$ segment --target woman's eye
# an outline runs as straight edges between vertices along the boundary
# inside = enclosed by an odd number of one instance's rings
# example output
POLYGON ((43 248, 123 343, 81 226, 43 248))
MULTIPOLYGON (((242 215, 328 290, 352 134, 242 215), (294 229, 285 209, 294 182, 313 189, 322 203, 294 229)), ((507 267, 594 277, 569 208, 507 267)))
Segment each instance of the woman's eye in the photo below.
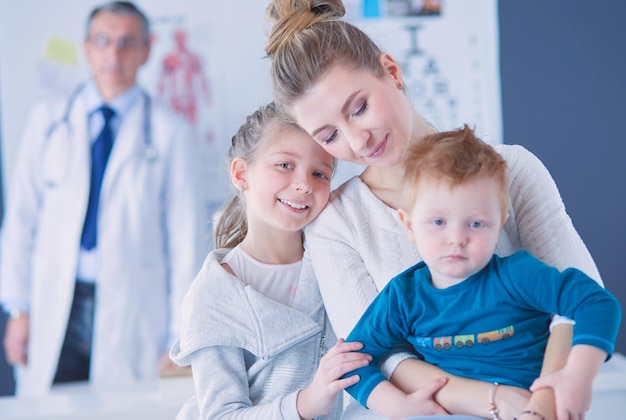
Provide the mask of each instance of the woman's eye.
POLYGON ((366 110, 367 108, 367 101, 364 101, 362 105, 357 110, 353 115, 355 117, 361 116, 366 110))
POLYGON ((335 130, 330 136, 322 141, 323 145, 327 145, 333 142, 337 137, 337 130, 335 130))

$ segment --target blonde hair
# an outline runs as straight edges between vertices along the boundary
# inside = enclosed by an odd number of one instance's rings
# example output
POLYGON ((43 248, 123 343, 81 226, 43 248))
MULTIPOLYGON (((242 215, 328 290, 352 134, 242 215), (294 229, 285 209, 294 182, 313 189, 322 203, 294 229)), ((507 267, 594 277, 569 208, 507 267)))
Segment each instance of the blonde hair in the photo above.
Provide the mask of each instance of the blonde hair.
MULTIPOLYGON (((245 121, 231 140, 231 145, 228 152, 228 167, 235 158, 239 157, 248 162, 253 162, 262 145, 265 132, 272 122, 300 129, 294 122, 290 121, 282 111, 272 102, 260 108, 248 116, 245 121)), ((245 210, 245 204, 241 192, 237 192, 226 206, 217 222, 215 230, 215 244, 217 248, 232 248, 239 244, 245 238, 248 229, 245 210)))
POLYGON ((384 71, 378 59, 381 51, 368 35, 349 23, 339 20, 345 13, 345 8, 341 0, 327 1, 303 0, 272 0, 267 9, 266 17, 273 25, 265 47, 266 54, 272 59, 271 70, 274 97, 276 101, 288 107, 318 81, 333 65, 340 63, 352 66, 355 70, 366 70, 382 78, 384 71))
POLYGON ((452 187, 460 185, 470 180, 485 176, 497 181, 503 216, 505 218, 508 210, 508 170, 506 160, 488 144, 479 139, 468 125, 464 125, 462 128, 454 131, 440 132, 427 136, 410 144, 405 159, 403 202, 406 209, 411 210, 416 200, 416 192, 419 182, 424 179, 447 182, 452 187))

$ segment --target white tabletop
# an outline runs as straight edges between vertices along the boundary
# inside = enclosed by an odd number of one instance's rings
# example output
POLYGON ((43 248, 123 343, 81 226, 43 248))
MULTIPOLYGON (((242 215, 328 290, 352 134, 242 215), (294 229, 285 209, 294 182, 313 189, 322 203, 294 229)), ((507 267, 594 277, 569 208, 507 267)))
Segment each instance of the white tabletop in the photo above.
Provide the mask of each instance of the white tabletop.
MULTIPOLYGON (((16 419, 77 420, 81 419, 98 420, 113 419, 120 420, 133 419, 170 420, 174 419, 182 404, 193 395, 193 383, 190 376, 161 379, 155 383, 138 384, 131 387, 124 387, 113 390, 96 390, 86 384, 63 385, 54 387, 50 395, 35 399, 0 397, 0 419, 16 419)), ((626 411, 626 356, 616 353, 611 360, 604 364, 594 383, 594 392, 592 406, 586 416, 586 420, 603 420, 624 418, 626 411)))

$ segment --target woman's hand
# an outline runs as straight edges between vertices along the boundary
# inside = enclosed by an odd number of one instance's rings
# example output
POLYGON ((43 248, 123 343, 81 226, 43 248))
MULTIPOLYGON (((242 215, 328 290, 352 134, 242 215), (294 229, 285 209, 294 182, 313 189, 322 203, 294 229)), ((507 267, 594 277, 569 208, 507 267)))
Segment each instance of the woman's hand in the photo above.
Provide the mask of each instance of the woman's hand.
MULTIPOLYGON (((525 389, 513 386, 505 385, 499 385, 494 396, 494 399, 500 415, 502 419, 512 419, 524 410, 529 409, 528 404, 531 398, 532 393, 525 389)), ((485 404, 484 412, 487 413, 487 407, 485 404)))
POLYGON ((358 342, 346 342, 340 338, 337 343, 321 358, 319 367, 311 384, 297 395, 297 408, 301 418, 307 419, 326 414, 331 410, 337 393, 359 381, 358 374, 343 379, 342 376, 358 368, 368 365, 372 358, 367 354, 357 352, 364 346, 358 342))
POLYGON ((591 403, 593 381, 606 357, 606 353, 598 348, 588 345, 580 344, 573 347, 568 357, 564 368, 539 378, 532 384, 531 391, 537 392, 549 389, 553 390, 556 409, 556 420, 583 419, 585 412, 589 410, 591 403))
MULTIPOLYGON (((449 381, 440 391, 433 395, 434 401, 451 414, 470 415, 481 417, 489 417, 488 406, 491 383, 461 377, 449 374, 435 366, 414 358, 409 358, 400 363, 391 376, 391 382, 406 393, 413 393, 426 387, 431 383, 442 377, 446 377, 449 381)), ((503 418, 512 418, 525 409, 531 395, 528 390, 512 386, 499 385, 495 394, 496 403, 503 418)))
POLYGON ((411 418, 417 416, 445 415, 449 413, 433 400, 435 395, 447 383, 447 379, 443 377, 434 381, 412 393, 408 394, 400 390, 388 381, 383 381, 374 387, 367 400, 367 407, 372 410, 391 420, 395 420, 411 418))

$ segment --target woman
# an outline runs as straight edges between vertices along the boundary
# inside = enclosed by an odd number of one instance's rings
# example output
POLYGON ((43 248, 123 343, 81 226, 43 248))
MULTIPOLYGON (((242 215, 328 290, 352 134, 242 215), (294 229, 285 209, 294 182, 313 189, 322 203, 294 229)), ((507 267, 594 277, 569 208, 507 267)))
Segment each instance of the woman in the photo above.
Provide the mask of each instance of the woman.
MULTIPOLYGON (((334 192, 327 207, 306 230, 307 256, 312 260, 329 317, 339 337, 345 337, 377 294, 392 277, 421 259, 414 245, 406 237, 396 214, 400 201, 404 154, 410 141, 417 141, 435 131, 415 110, 404 93, 403 77, 399 64, 389 55, 382 52, 365 33, 340 19, 346 11, 340 1, 272 0, 267 14, 274 23, 265 50, 272 59, 274 97, 298 123, 334 157, 367 167, 361 175, 348 181, 334 192)), ((522 147, 499 145, 496 149, 507 161, 511 175, 509 195, 511 212, 496 249, 499 255, 509 255, 522 248, 549 264, 561 269, 571 266, 579 268, 600 283, 597 268, 567 214, 555 184, 546 169, 536 157, 522 147)), ((561 413, 570 413, 575 419, 588 409, 566 384, 542 383, 553 388, 533 389, 532 399, 527 391, 510 387, 500 387, 494 396, 492 384, 450 376, 436 368, 398 353, 385 364, 387 372, 393 373, 392 380, 407 391, 421 388, 445 374, 450 380, 437 394, 435 400, 451 413, 488 416, 488 403, 495 403, 504 417, 510 418, 524 410, 553 417, 555 403, 561 413)), ((556 323, 546 350, 542 375, 562 367, 570 347, 572 329, 566 322, 556 323)), ((532 417, 529 412, 518 418, 532 417)), ((424 394, 425 402, 432 396, 424 394)))

